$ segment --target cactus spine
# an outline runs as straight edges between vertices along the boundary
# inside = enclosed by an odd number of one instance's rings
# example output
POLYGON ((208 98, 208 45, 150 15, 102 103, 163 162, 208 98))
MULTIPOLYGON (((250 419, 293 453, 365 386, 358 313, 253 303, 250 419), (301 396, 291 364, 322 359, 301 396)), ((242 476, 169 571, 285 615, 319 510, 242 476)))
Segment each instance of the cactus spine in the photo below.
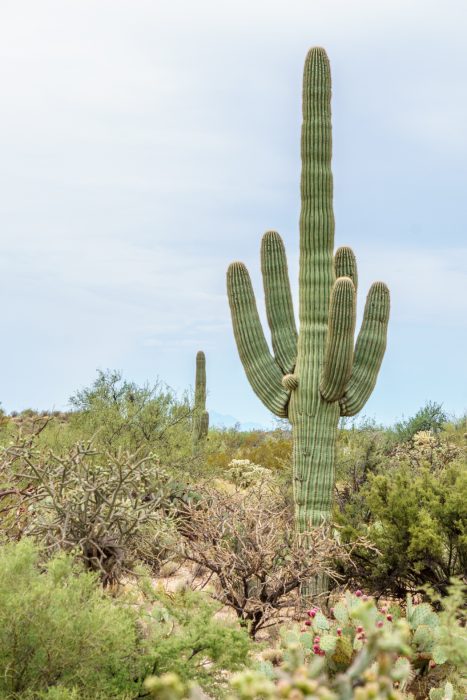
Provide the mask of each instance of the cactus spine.
POLYGON ((209 425, 209 414, 206 410, 206 363, 204 351, 199 351, 196 356, 195 398, 195 403, 193 415, 193 442, 196 445, 203 441, 207 436, 209 425))
POLYGON ((297 529, 303 533, 329 519, 334 481, 335 444, 339 417, 355 415, 364 406, 374 387, 385 350, 389 310, 389 292, 385 284, 377 282, 372 285, 367 297, 362 325, 354 349, 357 277, 355 256, 349 247, 338 248, 334 256, 334 218, 332 205, 333 183, 331 169, 331 79, 328 57, 322 48, 312 48, 306 58, 303 83, 303 118, 301 142, 302 171, 301 189, 299 292, 299 333, 296 328, 284 245, 277 231, 268 231, 262 239, 261 262, 267 315, 274 356, 270 351, 260 322, 250 277, 244 264, 234 261, 227 271, 227 285, 234 333, 240 357, 251 386, 266 407, 279 417, 289 417, 293 430, 294 491, 297 529))

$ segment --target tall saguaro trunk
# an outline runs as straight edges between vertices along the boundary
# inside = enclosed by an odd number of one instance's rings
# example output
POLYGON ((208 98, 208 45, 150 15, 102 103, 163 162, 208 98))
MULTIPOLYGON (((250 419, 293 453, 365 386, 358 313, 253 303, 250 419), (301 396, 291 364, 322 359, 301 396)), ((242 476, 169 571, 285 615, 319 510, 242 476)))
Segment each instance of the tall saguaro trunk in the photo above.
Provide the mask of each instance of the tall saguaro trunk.
POLYGON ((328 329, 328 319, 331 290, 335 280, 333 253, 334 244, 333 183, 331 168, 331 84, 328 60, 323 51, 312 50, 306 60, 303 83, 303 119, 301 141, 302 168, 301 181, 299 294, 299 314, 300 330, 294 374, 298 378, 298 386, 292 393, 288 414, 294 429, 294 487, 297 523, 300 532, 320 523, 329 516, 334 478, 334 459, 336 432, 339 415, 338 404, 327 402, 321 395, 319 387, 324 358, 324 351, 328 329))
POLYGON ((227 275, 227 285, 234 332, 240 357, 252 388, 267 407, 277 416, 289 418, 293 429, 294 492, 297 530, 303 534, 330 518, 334 480, 335 446, 339 416, 353 416, 364 406, 374 387, 385 350, 389 310, 389 291, 382 282, 373 283, 368 294, 361 328, 354 348, 356 308, 357 272, 355 256, 349 247, 341 247, 334 253, 333 182, 331 168, 332 139, 331 132, 331 79, 328 57, 322 48, 312 48, 306 58, 303 82, 303 118, 301 142, 302 171, 301 186, 299 291, 299 333, 296 328, 284 245, 278 233, 269 230, 262 238, 261 256, 266 308, 274 356, 270 352, 260 321, 250 277, 243 263, 231 263, 227 275))

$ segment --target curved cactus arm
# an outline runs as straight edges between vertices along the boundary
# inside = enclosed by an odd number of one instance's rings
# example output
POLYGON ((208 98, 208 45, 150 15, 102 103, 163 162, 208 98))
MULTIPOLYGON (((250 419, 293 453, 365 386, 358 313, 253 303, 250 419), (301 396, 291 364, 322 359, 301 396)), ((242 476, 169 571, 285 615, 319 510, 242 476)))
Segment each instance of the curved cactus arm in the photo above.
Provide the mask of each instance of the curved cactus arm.
POLYGON ((235 338, 240 357, 248 379, 254 391, 268 409, 278 416, 287 417, 287 406, 289 395, 282 386, 282 374, 281 370, 270 353, 263 331, 258 313, 250 276, 244 264, 239 262, 234 262, 229 266, 227 274, 227 288, 235 338))
POLYGON ((377 377, 385 351, 390 308, 390 297, 388 287, 383 282, 376 282, 371 287, 367 297, 362 324, 357 340, 352 373, 343 397, 340 401, 341 416, 353 416, 362 409, 369 397, 376 383, 377 377))
POLYGON ((343 396, 352 371, 354 348, 354 335, 356 315, 356 296, 354 284, 350 278, 342 277, 336 280, 332 290, 329 311, 328 330, 325 351, 325 358, 321 377, 320 390, 322 397, 329 402, 334 402, 343 396))
POLYGON ((342 246, 337 249, 334 260, 336 278, 343 277, 349 277, 352 281, 357 292, 358 287, 358 280, 357 265, 355 255, 352 249, 347 246, 342 246))
POLYGON ((276 360, 284 374, 291 373, 295 366, 297 351, 297 334, 284 244, 279 234, 274 231, 269 231, 264 234, 261 245, 261 261, 267 316, 271 332, 272 344, 276 360))

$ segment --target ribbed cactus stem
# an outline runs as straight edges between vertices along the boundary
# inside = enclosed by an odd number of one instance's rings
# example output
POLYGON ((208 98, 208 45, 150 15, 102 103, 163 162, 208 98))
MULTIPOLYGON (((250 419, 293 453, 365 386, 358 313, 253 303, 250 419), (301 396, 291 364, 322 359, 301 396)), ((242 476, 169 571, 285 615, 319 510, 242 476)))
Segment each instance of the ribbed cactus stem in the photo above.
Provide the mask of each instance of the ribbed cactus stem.
POLYGON ((209 414, 206 410, 206 363, 204 351, 198 351, 196 358, 195 393, 195 402, 193 416, 193 440, 195 444, 199 443, 205 439, 207 435, 209 426, 209 414))
POLYGON ((346 246, 338 248, 335 254, 334 262, 336 278, 343 277, 347 277, 351 279, 354 285, 355 291, 358 289, 358 278, 356 258, 351 248, 346 246))
POLYGON ((241 360, 250 383, 255 392, 271 412, 280 417, 287 417, 286 407, 289 397, 282 385, 281 381, 283 373, 270 352, 263 330, 257 309, 254 293, 249 274, 244 264, 240 262, 234 262, 229 267, 227 274, 227 285, 234 333, 241 360))
POLYGON ((266 406, 278 416, 288 416, 293 428, 294 489, 298 532, 305 533, 330 517, 334 479, 335 447, 339 415, 353 415, 362 408, 374 387, 385 349, 389 310, 389 292, 383 283, 375 283, 368 294, 362 326, 354 349, 356 294, 358 278, 355 256, 350 247, 341 247, 334 253, 333 185, 331 167, 332 142, 331 129, 331 77, 328 57, 322 48, 314 48, 309 51, 305 63, 303 82, 303 119, 301 141, 302 170, 301 189, 299 288, 299 333, 296 329, 284 245, 278 233, 270 231, 263 236, 261 258, 267 316, 271 332, 273 355, 269 349, 260 321, 248 271, 242 263, 233 263, 228 270, 227 283, 234 332, 241 360, 252 387, 266 406))
POLYGON ((363 321, 358 337, 355 349, 355 355, 351 377, 346 387, 345 393, 340 401, 342 416, 353 416, 363 408, 374 388, 385 351, 390 308, 390 297, 388 287, 382 282, 375 282, 370 288, 365 305, 363 321))

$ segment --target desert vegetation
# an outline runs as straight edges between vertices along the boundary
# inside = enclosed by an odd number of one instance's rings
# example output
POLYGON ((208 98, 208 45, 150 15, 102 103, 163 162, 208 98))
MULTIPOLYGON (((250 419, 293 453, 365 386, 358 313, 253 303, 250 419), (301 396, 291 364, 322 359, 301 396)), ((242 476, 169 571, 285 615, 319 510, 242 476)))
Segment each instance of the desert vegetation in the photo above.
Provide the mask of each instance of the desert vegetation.
POLYGON ((465 624, 466 540, 466 419, 448 419, 439 404, 428 403, 413 417, 386 428, 367 421, 342 420, 338 429, 332 522, 310 530, 306 543, 296 538, 294 524, 292 434, 283 424, 268 432, 212 428, 193 448, 196 404, 160 383, 141 387, 107 371, 73 397, 71 411, 53 415, 29 410, 14 416, 3 415, 0 430, 0 619, 1 697, 10 698, 300 698, 460 698, 464 697, 467 636, 465 624), (306 607, 299 592, 302 582, 317 576, 325 576, 329 590, 306 607))
POLYGON ((467 580, 466 419, 446 416, 440 404, 428 403, 413 416, 387 428, 353 416, 361 410, 373 389, 384 354, 389 313, 389 293, 384 283, 376 282, 369 290, 360 332, 354 345, 357 274, 354 254, 347 246, 334 253, 332 198, 329 62, 323 49, 311 49, 305 63, 302 146, 303 173, 300 242, 300 330, 296 330, 283 243, 276 232, 267 232, 262 243, 262 267, 274 358, 270 352, 261 327, 249 276, 243 263, 234 263, 228 271, 228 290, 238 351, 251 385, 266 406, 281 419, 275 430, 245 432, 208 427, 206 356, 197 354, 194 395, 178 395, 161 381, 141 386, 112 370, 100 371, 94 383, 70 397, 70 411, 53 414, 31 410, 0 417, 0 697, 6 700, 108 700, 229 698, 233 700, 319 698, 323 700, 461 700, 466 696, 467 639, 465 593, 467 580))

